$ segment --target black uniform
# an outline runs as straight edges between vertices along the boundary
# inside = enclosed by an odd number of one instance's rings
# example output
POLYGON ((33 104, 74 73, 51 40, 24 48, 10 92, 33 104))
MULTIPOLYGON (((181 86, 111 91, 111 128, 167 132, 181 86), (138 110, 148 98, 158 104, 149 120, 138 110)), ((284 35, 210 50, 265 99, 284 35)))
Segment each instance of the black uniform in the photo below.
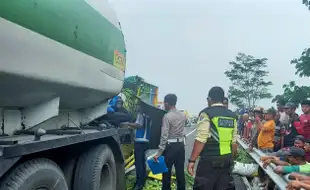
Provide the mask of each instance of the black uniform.
POLYGON ((234 113, 228 109, 222 106, 213 106, 205 109, 200 113, 204 113, 209 116, 210 122, 210 132, 212 136, 208 139, 205 145, 203 150, 200 155, 200 159, 198 165, 193 190, 222 190, 227 188, 229 183, 232 179, 230 175, 231 168, 233 163, 231 149, 231 141, 233 137, 233 133, 236 128, 236 117, 234 113))

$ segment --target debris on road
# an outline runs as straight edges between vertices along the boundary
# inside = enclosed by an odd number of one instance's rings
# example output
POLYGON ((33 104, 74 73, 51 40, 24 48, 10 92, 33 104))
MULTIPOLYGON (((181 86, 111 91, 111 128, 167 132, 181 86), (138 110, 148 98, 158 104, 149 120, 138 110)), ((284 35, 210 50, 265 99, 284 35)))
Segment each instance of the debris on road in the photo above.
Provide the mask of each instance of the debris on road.
MULTIPOLYGON (((152 178, 148 178, 144 187, 144 190, 156 190, 161 189, 162 184, 160 180, 157 180, 152 178)), ((193 186, 194 182, 194 177, 190 176, 186 171, 185 173, 185 177, 187 190, 191 190, 193 186)), ((131 175, 127 175, 126 183, 127 185, 127 190, 132 190, 135 183, 135 176, 131 175)), ((172 179, 172 184, 171 186, 172 190, 176 190, 176 180, 172 179)))

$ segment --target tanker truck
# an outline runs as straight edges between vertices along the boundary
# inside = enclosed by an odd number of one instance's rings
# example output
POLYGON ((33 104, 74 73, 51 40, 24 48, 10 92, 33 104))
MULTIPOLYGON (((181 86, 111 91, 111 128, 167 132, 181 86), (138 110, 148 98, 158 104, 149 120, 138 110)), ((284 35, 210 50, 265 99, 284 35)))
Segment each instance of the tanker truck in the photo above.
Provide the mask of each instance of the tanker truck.
POLYGON ((120 146, 123 143, 132 143, 132 133, 131 129, 122 129, 104 122, 96 125, 89 125, 93 120, 107 113, 108 100, 112 97, 119 94, 123 85, 126 62, 126 51, 124 37, 119 23, 114 12, 108 4, 107 0, 15 0, 0 2, 0 134, 0 190, 124 190, 125 184, 124 161, 120 146))

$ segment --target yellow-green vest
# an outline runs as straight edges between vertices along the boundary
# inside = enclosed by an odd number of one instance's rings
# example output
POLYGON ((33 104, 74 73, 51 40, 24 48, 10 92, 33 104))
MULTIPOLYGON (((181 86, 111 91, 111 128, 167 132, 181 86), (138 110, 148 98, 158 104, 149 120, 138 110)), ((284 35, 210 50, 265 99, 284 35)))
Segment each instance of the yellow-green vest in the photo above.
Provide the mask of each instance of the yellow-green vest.
POLYGON ((200 111, 208 115, 210 120, 210 137, 208 138, 203 150, 200 156, 204 157, 205 156, 218 156, 231 154, 231 148, 234 129, 237 123, 236 119, 236 115, 230 110, 222 106, 212 106, 200 111))

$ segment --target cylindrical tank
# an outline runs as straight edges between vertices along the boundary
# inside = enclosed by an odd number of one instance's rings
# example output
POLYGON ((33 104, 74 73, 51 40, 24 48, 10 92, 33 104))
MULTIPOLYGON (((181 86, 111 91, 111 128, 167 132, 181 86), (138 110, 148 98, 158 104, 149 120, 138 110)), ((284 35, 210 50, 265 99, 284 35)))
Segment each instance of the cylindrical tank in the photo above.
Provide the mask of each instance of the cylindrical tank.
POLYGON ((0 1, 0 86, 1 90, 0 97, 0 107, 25 107, 59 96, 61 108, 70 109, 77 109, 92 106, 119 93, 123 85, 126 53, 124 38, 120 25, 113 10, 109 6, 107 0, 41 0, 27 1, 16 0, 12 1, 0 1))

